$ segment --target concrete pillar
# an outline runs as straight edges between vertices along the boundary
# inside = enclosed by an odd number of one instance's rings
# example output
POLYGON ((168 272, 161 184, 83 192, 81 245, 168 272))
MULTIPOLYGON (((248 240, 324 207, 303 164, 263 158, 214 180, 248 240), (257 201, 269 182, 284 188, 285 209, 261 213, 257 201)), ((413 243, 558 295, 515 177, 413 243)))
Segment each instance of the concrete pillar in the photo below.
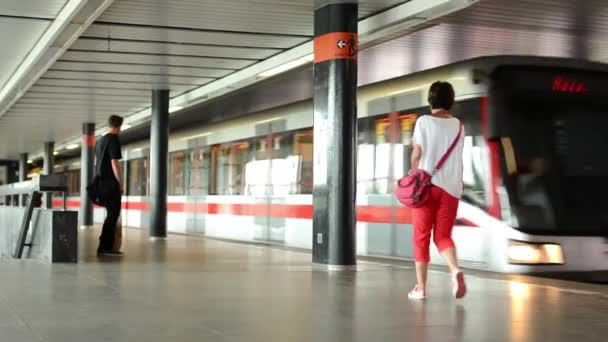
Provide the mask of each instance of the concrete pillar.
POLYGON ((355 205, 356 191, 357 112, 356 103, 357 88, 358 12, 358 5, 356 1, 324 1, 315 9, 314 72, 314 181, 313 201, 314 207, 313 232, 313 263, 321 268, 331 270, 351 270, 356 268, 356 209, 355 205))
POLYGON ((81 153, 80 193, 81 202, 80 209, 80 226, 83 228, 90 228, 94 225, 93 214, 93 205, 87 194, 86 187, 90 184, 94 177, 95 143, 95 123, 83 123, 83 129, 81 153))
POLYGON ((168 152, 169 130, 169 90, 152 90, 152 104, 150 146, 150 210, 150 238, 153 240, 165 239, 167 235, 167 204, 168 188, 167 184, 168 178, 168 152))

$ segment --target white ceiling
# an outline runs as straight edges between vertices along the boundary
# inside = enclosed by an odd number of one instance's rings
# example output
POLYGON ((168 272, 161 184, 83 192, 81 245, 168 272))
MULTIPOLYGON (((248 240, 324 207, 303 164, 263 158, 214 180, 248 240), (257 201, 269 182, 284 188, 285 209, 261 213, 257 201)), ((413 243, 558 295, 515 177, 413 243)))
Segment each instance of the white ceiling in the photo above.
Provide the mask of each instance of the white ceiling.
POLYGON ((10 48, 0 49, 0 87, 4 86, 14 71, 16 70, 38 40, 49 26, 51 21, 46 19, 37 19, 13 17, 4 17, 0 13, 0 42, 10 42, 10 48))
MULTIPOLYGON (((51 24, 68 0, 2 0, 0 4, 0 40, 4 47, 0 52, 0 89, 4 86, 51 24)), ((15 134, 6 132, 18 132, 23 136, 27 126, 24 119, 10 119, 5 122, 0 121, 0 155, 0 159, 5 158, 12 154, 9 148, 14 141, 15 134)))
MULTIPOLYGON (((311 40, 313 32, 314 0, 247 0, 247 5, 241 0, 115 0, 111 6, 81 35, 61 57, 0 120, 0 158, 14 158, 21 152, 39 152, 44 141, 62 141, 79 136, 83 120, 104 123, 108 115, 133 113, 150 106, 150 89, 170 87, 172 97, 210 83, 311 40)), ((403 0, 362 0, 360 4, 360 18, 365 17, 407 1, 403 0)), ((50 0, 48 9, 43 6, 44 1, 12 1, 32 12, 46 10, 48 15, 56 14, 60 8, 50 0)), ((11 60, 20 61, 25 57, 12 51, 11 60)), ((8 33, 0 37, 7 41, 10 37, 8 33)), ((21 35, 17 41, 26 40, 21 35)))
MULTIPOLYGON (((117 0, 98 21, 112 23, 126 23, 134 25, 144 25, 152 27, 168 27, 218 31, 262 33, 301 36, 313 36, 313 22, 314 0, 170 0, 117 0)), ((383 9, 405 2, 404 0, 359 0, 360 17, 366 17, 383 9)))
MULTIPOLYGON (((170 86, 172 98, 203 85, 208 85, 271 57, 310 41, 313 30, 313 0, 247 0, 246 7, 243 0, 115 0, 113 4, 91 25, 71 47, 0 120, 0 159, 17 157, 19 152, 39 152, 45 140, 65 141, 80 136, 82 121, 103 123, 108 115, 113 113, 126 115, 150 107, 150 88, 170 86)), ((360 57, 360 83, 369 83, 468 58, 496 54, 522 54, 556 56, 571 56, 579 54, 580 46, 586 47, 589 59, 608 60, 608 1, 585 0, 591 14, 587 23, 581 26, 575 16, 578 1, 557 0, 482 0, 472 7, 434 21, 435 26, 363 50, 360 57)), ((366 17, 404 2, 396 0, 360 1, 360 18, 366 17)), ((36 4, 41 1, 19 1, 11 2, 36 4)))
POLYGON ((4 86, 13 73, 19 66, 36 43, 44 33, 65 4, 68 0, 4 0, 0 2, 0 41, 6 46, 10 45, 10 48, 0 49, 0 88, 4 86))
POLYGON ((56 17, 67 2, 69 0, 2 0, 0 3, 0 15, 5 16, 24 17, 46 19, 50 20, 56 17))

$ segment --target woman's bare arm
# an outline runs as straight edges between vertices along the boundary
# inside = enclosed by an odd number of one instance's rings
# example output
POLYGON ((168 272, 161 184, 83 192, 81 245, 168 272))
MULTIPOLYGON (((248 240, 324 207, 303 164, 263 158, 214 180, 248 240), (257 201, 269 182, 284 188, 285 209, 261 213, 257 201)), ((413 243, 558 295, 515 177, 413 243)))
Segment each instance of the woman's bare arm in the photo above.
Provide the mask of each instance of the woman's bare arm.
POLYGON ((411 170, 415 170, 418 169, 422 153, 422 149, 420 145, 415 144, 411 155, 411 170))

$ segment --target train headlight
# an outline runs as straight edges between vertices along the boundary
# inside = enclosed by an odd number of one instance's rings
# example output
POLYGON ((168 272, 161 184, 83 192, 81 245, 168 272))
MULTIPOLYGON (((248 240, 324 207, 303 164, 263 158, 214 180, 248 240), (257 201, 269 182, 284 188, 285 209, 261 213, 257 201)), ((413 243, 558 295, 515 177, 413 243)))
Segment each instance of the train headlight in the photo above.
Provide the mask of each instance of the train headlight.
POLYGON ((554 265, 564 264, 564 257, 562 248, 559 244, 547 243, 530 243, 519 241, 515 241, 511 240, 509 243, 508 253, 510 264, 556 264, 554 265))

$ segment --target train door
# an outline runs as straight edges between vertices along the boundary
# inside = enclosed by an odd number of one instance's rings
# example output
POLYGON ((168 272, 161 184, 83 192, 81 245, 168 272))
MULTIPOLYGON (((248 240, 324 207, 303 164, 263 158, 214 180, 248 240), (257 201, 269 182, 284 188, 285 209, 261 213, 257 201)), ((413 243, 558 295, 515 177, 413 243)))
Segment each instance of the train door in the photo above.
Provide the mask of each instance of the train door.
MULTIPOLYGON (((260 135, 253 139, 251 154, 247 163, 245 173, 246 184, 245 187, 245 193, 254 202, 251 206, 255 229, 254 234, 254 239, 261 241, 282 241, 280 234, 273 232, 270 215, 271 207, 271 197, 272 191, 271 187, 272 152, 272 134, 260 135)), ((269 131, 269 125, 265 125, 266 131, 269 131)), ((259 125, 256 129, 260 130, 259 125)))
POLYGON ((310 240, 310 236, 306 234, 310 225, 303 208, 309 203, 312 191, 313 143, 313 133, 311 129, 307 129, 296 131, 286 131, 284 129, 280 132, 274 131, 271 137, 272 151, 272 159, 270 177, 270 229, 273 242, 285 243, 288 235, 290 245, 297 246, 307 246, 310 240))
POLYGON ((211 154, 211 148, 199 139, 190 143, 187 152, 188 154, 186 172, 187 186, 185 210, 186 214, 186 233, 206 234, 206 227, 205 212, 201 209, 207 202, 207 197, 209 193, 211 154))
POLYGON ((269 217, 269 237, 271 242, 284 244, 286 235, 287 219, 282 215, 278 215, 279 209, 289 202, 289 194, 292 193, 290 187, 293 183, 293 175, 295 168, 289 157, 291 154, 291 135, 287 133, 273 131, 268 140, 268 145, 272 151, 268 152, 271 156, 268 179, 269 217))
POLYGON ((373 171, 373 181, 366 197, 366 205, 368 213, 364 213, 367 221, 367 249, 369 254, 412 258, 411 237, 411 228, 409 210, 398 203, 393 195, 395 188, 396 181, 404 175, 410 167, 411 140, 414 123, 417 117, 417 113, 392 111, 390 113, 373 118, 370 124, 373 131, 373 171), (377 207, 387 208, 387 210, 372 210, 377 207))
POLYGON ((210 184, 209 191, 211 203, 205 205, 208 212, 206 219, 205 234, 225 238, 249 240, 261 240, 263 236, 261 232, 267 224, 265 217, 265 197, 262 189, 264 180, 255 176, 255 159, 257 152, 256 139, 252 138, 219 144, 211 146, 210 155, 210 184), (263 215, 258 218, 261 209, 263 215))
POLYGON ((289 223, 289 218, 285 217, 286 204, 291 203, 293 199, 292 194, 297 193, 299 168, 303 165, 301 160, 294 150, 301 146, 294 143, 297 133, 291 132, 286 132, 286 122, 282 120, 275 120, 270 122, 258 124, 256 128, 259 133, 264 133, 256 138, 253 160, 248 165, 247 177, 249 185, 257 184, 256 188, 250 185, 249 192, 256 196, 256 201, 263 196, 263 205, 257 206, 256 225, 257 229, 255 238, 273 243, 282 244, 286 243, 286 233, 289 223))

